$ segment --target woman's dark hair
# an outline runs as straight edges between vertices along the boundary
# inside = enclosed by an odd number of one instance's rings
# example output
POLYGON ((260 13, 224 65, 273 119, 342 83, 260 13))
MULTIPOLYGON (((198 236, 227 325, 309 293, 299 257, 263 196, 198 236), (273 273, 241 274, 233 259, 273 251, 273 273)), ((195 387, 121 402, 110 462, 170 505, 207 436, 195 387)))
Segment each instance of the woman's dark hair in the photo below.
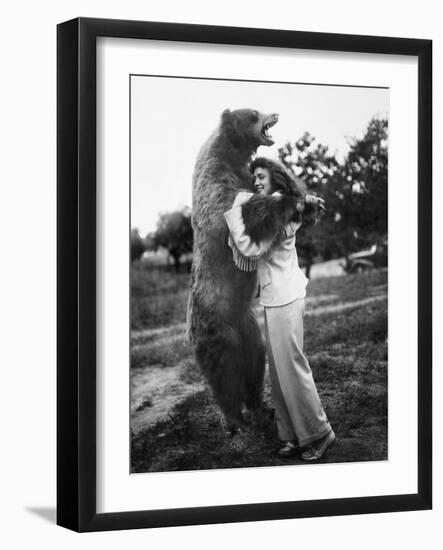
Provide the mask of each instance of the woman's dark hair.
POLYGON ((281 162, 264 157, 258 157, 252 161, 249 169, 252 175, 257 168, 267 169, 270 173, 271 185, 274 192, 279 190, 282 194, 299 196, 303 195, 303 185, 299 178, 295 178, 281 162))

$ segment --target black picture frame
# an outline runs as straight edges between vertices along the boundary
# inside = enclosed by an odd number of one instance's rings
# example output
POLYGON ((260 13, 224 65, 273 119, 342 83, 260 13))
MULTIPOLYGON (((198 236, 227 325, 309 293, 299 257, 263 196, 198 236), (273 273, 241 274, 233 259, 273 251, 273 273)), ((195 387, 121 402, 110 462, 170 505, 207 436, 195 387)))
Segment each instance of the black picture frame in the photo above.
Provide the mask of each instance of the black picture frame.
POLYGON ((151 22, 79 18, 59 24, 57 30, 57 194, 57 318, 57 524, 79 532, 294 518, 431 509, 432 505, 432 171, 432 44, 430 40, 334 34, 151 22), (96 503, 96 252, 96 37, 107 37, 273 47, 327 51, 407 55, 418 57, 418 400, 418 450, 417 493, 382 496, 157 510, 124 511, 116 513, 96 513, 96 503))

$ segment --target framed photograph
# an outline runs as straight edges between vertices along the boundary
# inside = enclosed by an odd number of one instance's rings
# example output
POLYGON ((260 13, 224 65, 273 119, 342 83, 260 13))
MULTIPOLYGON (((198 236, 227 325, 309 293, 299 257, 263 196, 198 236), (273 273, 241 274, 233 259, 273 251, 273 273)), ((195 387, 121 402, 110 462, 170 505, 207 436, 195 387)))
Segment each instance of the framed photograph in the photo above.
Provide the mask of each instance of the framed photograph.
POLYGON ((432 146, 432 41, 426 40, 181 24, 79 18, 58 25, 57 98, 58 261, 57 524, 79 532, 430 509, 432 505, 432 146))

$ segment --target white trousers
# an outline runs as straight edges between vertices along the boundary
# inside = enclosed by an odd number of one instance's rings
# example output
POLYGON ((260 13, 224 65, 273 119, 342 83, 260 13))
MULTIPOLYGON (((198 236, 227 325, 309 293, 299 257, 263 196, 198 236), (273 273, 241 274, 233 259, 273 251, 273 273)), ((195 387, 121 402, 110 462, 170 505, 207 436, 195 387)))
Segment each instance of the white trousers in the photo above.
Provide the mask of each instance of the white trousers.
POLYGON ((320 400, 308 361, 303 353, 303 319, 306 302, 303 297, 283 306, 275 307, 265 307, 265 326, 269 368, 278 433, 280 440, 298 440, 300 446, 305 446, 324 436, 332 430, 320 400))

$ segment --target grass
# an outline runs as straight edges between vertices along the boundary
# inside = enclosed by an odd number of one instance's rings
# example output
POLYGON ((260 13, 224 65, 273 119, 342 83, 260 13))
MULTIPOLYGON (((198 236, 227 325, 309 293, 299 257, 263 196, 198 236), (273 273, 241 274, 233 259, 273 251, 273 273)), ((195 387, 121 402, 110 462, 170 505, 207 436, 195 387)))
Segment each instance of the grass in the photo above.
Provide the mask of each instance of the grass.
MULTIPOLYGON (((324 407, 337 435, 335 448, 325 457, 324 462, 383 460, 387 458, 387 301, 386 294, 387 270, 377 270, 369 273, 319 279, 310 282, 305 320, 305 348, 324 407), (336 305, 333 311, 324 306, 336 305)), ((133 343, 131 353, 131 368, 148 373, 151 368, 178 366, 181 383, 197 390, 183 395, 183 399, 174 399, 168 415, 132 434, 131 472, 186 470, 264 466, 300 463, 299 459, 282 460, 274 455, 279 446, 273 421, 269 377, 265 378, 264 396, 266 411, 265 419, 259 424, 253 421, 245 431, 231 439, 225 436, 220 413, 213 401, 210 392, 202 383, 203 379, 193 360, 192 351, 186 341, 183 325, 187 294, 187 276, 163 272, 162 276, 140 269, 132 276, 138 290, 145 289, 150 296, 138 295, 142 300, 137 306, 138 321, 148 317, 153 305, 146 307, 146 301, 157 301, 158 313, 156 327, 160 325, 164 328, 156 332, 133 332, 133 343), (168 307, 174 300, 182 302, 169 311, 168 307), (163 325, 159 320, 167 320, 163 325)), ((154 325, 152 318, 145 324, 137 324, 139 328, 148 329, 154 325)), ((145 399, 149 408, 150 396, 146 394, 145 399)), ((168 387, 163 389, 167 398, 168 387)))
POLYGON ((186 321, 186 312, 189 278, 189 273, 174 273, 165 266, 152 267, 142 262, 138 262, 131 270, 131 329, 153 328, 170 325, 186 321))

